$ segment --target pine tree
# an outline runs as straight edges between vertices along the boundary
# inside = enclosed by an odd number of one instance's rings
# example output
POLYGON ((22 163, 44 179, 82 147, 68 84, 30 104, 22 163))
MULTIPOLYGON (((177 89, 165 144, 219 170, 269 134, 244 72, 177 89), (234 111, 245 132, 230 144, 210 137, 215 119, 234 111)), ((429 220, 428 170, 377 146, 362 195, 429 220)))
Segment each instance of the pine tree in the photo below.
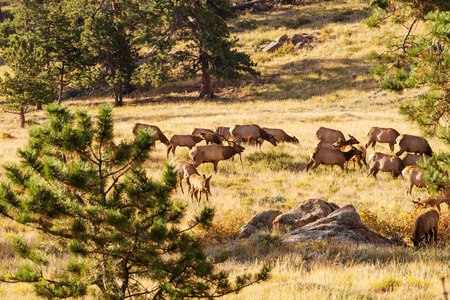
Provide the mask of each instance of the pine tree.
POLYGON ((45 67, 48 63, 45 50, 40 42, 40 38, 33 33, 29 32, 21 35, 14 34, 10 36, 7 46, 2 50, 2 57, 11 70, 4 73, 4 78, 0 80, 0 94, 5 96, 5 102, 2 106, 3 111, 9 113, 18 114, 20 117, 20 125, 23 129, 25 125, 25 115, 32 110, 38 104, 44 104, 53 101, 55 87, 49 72, 45 67))
POLYGON ((183 0, 174 5, 171 13, 173 17, 171 27, 174 33, 174 38, 186 44, 182 50, 177 51, 174 56, 175 62, 182 65, 183 76, 192 77, 196 77, 199 72, 201 73, 201 91, 199 97, 210 96, 214 96, 211 80, 211 76, 226 79, 232 79, 239 78, 243 72, 256 76, 259 73, 253 68, 256 66, 250 59, 249 55, 238 51, 234 48, 237 42, 237 38, 230 38, 230 32, 226 20, 235 16, 228 0, 183 0))
MULTIPOLYGON (((449 127, 450 105, 450 46, 450 2, 442 0, 421 1, 409 0, 369 0, 375 14, 366 22, 372 26, 377 26, 383 22, 390 21, 394 24, 401 25, 393 28, 404 28, 399 38, 389 39, 388 50, 378 56, 379 66, 372 71, 380 80, 381 88, 397 91, 414 87, 425 87, 429 89, 426 94, 401 106, 400 111, 409 120, 417 123, 427 136, 436 136, 450 145, 450 131, 449 127)), ((433 156, 433 162, 423 164, 428 189, 432 192, 436 193, 448 187, 450 180, 447 172, 450 166, 449 154, 440 153, 433 156)))
POLYGON ((82 297, 88 293, 89 287, 100 299, 161 299, 210 298, 238 291, 248 285, 268 278, 269 270, 266 266, 257 274, 239 276, 233 284, 228 278, 228 274, 215 271, 213 261, 206 256, 200 243, 192 229, 199 226, 209 227, 214 213, 212 208, 205 207, 184 229, 181 224, 187 205, 170 200, 176 185, 176 174, 172 166, 167 165, 161 181, 150 179, 145 170, 139 167, 149 156, 149 151, 154 144, 153 131, 141 130, 133 141, 122 141, 118 147, 114 147, 114 128, 111 105, 99 108, 98 120, 95 124, 85 110, 72 113, 67 107, 53 103, 46 108, 50 121, 48 125, 31 129, 28 145, 18 150, 20 165, 12 163, 5 166, 7 179, 0 184, 0 212, 5 216, 42 232, 46 240, 56 243, 63 249, 70 249, 72 260, 62 269, 47 278, 43 270, 48 261, 41 250, 29 247, 18 238, 13 245, 17 253, 30 261, 13 274, 0 280, 12 282, 34 282, 37 294, 48 298, 82 297))

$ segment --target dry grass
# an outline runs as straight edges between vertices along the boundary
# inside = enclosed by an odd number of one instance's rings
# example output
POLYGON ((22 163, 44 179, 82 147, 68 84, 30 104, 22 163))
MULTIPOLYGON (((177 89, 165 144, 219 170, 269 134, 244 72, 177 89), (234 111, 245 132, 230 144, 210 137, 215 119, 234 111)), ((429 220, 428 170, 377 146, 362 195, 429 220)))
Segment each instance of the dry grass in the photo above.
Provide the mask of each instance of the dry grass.
MULTIPOLYGON (((372 126, 391 127, 402 133, 421 134, 416 126, 398 114, 398 107, 408 96, 381 91, 369 73, 371 65, 366 58, 370 53, 383 51, 383 44, 390 34, 388 28, 370 29, 362 23, 368 15, 365 1, 322 1, 305 6, 281 7, 270 12, 256 15, 244 12, 233 24, 240 42, 240 47, 251 54, 262 74, 258 79, 248 79, 238 82, 216 82, 219 98, 195 101, 199 80, 179 82, 143 92, 134 98, 125 100, 126 106, 114 109, 117 142, 123 139, 133 139, 131 129, 135 121, 159 126, 167 136, 175 133, 187 134, 195 127, 213 128, 218 125, 227 125, 256 123, 262 126, 283 128, 286 132, 299 138, 301 145, 283 144, 275 148, 265 142, 261 154, 256 147, 247 147, 243 155, 243 167, 238 160, 221 162, 215 175, 211 164, 201 165, 198 169, 200 173, 211 174, 212 205, 217 209, 217 220, 237 208, 243 209, 238 213, 250 215, 266 209, 289 210, 296 202, 312 198, 323 198, 340 205, 353 204, 357 210, 364 208, 393 215, 415 211, 410 200, 427 195, 425 190, 414 189, 413 196, 405 197, 406 186, 402 179, 394 179, 388 174, 380 172, 377 179, 366 178, 366 170, 352 167, 346 170, 321 166, 306 174, 305 167, 309 160, 309 152, 317 142, 313 132, 320 126, 331 127, 356 137, 362 144, 366 144, 366 133, 372 126), (313 49, 295 52, 267 54, 251 53, 250 49, 264 39, 272 39, 284 33, 289 35, 302 32, 316 35, 318 40, 313 49), (293 30, 279 25, 284 20, 295 20, 301 16, 312 22, 293 30), (266 159, 269 154, 276 162, 266 159)), ((247 241, 229 242, 224 245, 208 245, 208 252, 212 255, 225 249, 230 252, 232 258, 220 267, 238 275, 245 270, 256 270, 264 263, 270 262, 274 267, 271 279, 267 282, 247 288, 237 295, 231 295, 225 299, 405 299, 435 299, 441 294, 439 276, 448 274, 448 246, 444 244, 415 251, 409 248, 378 248, 320 241, 294 246, 284 246, 279 243, 279 237, 275 234, 260 236, 247 241)), ((16 159, 14 150, 26 143, 28 129, 18 129, 16 116, 3 114, 0 123, 0 163, 16 159)), ((18 266, 19 261, 11 255, 9 237, 14 232, 28 237, 31 242, 39 240, 39 235, 2 219, 0 246, 0 271, 3 275, 18 266)), ((166 147, 157 142, 156 149, 144 167, 156 178, 160 177, 166 158, 166 147)), ((29 285, 1 285, 0 299, 35 299, 29 285)), ((74 108, 89 108, 94 116, 98 104, 113 100, 100 97, 96 99, 66 101, 74 108)), ((447 150, 446 146, 434 139, 429 141, 433 150, 447 150)), ((47 122, 41 111, 28 116, 39 123, 47 122)), ((369 155, 375 151, 389 153, 389 147, 383 144, 367 151, 369 155)), ((174 200, 188 201, 188 196, 177 189, 173 196, 174 200)), ((56 256, 52 258, 52 271, 62 266, 63 261, 56 256)), ((177 157, 187 159, 189 151, 185 148, 177 148, 177 157)), ((188 218, 200 210, 195 203, 188 207, 188 218)), ((0 169, 0 178, 4 178, 4 171, 0 169)))

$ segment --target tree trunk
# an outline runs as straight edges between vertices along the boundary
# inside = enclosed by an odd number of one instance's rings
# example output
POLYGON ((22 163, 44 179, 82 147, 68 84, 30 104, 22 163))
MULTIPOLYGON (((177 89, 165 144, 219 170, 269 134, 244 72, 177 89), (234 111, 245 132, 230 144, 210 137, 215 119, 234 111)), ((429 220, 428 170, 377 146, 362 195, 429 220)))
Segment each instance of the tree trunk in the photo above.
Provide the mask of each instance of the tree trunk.
POLYGON ((61 69, 60 79, 59 86, 60 84, 59 90, 58 103, 60 104, 62 103, 62 99, 64 90, 64 64, 63 62, 61 69))
POLYGON ((25 126, 25 111, 23 107, 22 107, 20 111, 20 124, 21 128, 24 128, 25 126))
POLYGON ((123 105, 123 100, 122 85, 119 85, 119 87, 113 87, 114 97, 114 106, 118 107, 123 105))
POLYGON ((269 0, 253 0, 255 1, 250 1, 242 4, 238 4, 231 7, 233 11, 240 10, 242 10, 250 7, 256 4, 261 3, 267 2, 269 0))
POLYGON ((42 107, 42 103, 38 102, 36 104, 36 109, 38 110, 42 110, 43 108, 42 107))
POLYGON ((201 52, 200 57, 200 61, 202 73, 201 86, 201 91, 199 97, 200 98, 204 98, 205 96, 214 97, 213 90, 211 84, 211 77, 209 73, 207 71, 209 63, 208 61, 208 57, 207 53, 203 52, 201 52))

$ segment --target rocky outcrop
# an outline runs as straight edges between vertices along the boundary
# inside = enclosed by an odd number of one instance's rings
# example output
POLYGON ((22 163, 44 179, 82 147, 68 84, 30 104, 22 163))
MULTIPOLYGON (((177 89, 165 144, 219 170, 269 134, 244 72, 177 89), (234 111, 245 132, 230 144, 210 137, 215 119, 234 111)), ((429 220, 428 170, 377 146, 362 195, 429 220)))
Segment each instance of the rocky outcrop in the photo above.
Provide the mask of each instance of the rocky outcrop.
POLYGON ((279 215, 275 218, 273 223, 273 227, 279 229, 286 229, 291 230, 300 227, 304 226, 328 215, 339 208, 336 204, 325 201, 327 200, 317 199, 311 199, 297 203, 292 209, 289 213, 279 215))
POLYGON ((359 215, 351 204, 333 212, 327 216, 314 222, 285 234, 282 238, 283 242, 290 243, 297 243, 310 240, 335 239, 339 239, 345 241, 350 241, 358 243, 375 244, 387 244, 392 243, 380 235, 368 229, 362 222, 359 215))

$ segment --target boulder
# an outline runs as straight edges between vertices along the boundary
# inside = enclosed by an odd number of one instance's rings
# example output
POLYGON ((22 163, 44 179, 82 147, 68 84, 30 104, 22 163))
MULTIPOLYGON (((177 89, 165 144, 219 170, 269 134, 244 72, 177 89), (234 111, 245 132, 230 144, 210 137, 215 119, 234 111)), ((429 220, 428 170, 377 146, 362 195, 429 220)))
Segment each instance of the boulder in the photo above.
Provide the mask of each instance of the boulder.
POLYGON ((337 239, 359 243, 374 244, 379 245, 393 243, 380 235, 368 229, 362 222, 359 215, 351 204, 333 212, 327 216, 314 222, 300 228, 294 230, 282 236, 282 241, 286 243, 297 243, 310 240, 325 239, 337 239))
POLYGON ((308 34, 304 34, 298 35, 300 34, 294 34, 291 38, 291 43, 295 45, 302 42, 307 43, 311 42, 314 38, 314 36, 306 35, 308 34))
POLYGON ((327 200, 317 199, 310 199, 298 203, 292 208, 290 212, 278 216, 274 219, 273 226, 274 228, 281 229, 287 228, 289 230, 304 226, 328 215, 339 208, 336 204, 325 201, 327 200))
POLYGON ((275 42, 272 42, 261 50, 263 51, 261 52, 272 53, 278 49, 284 44, 279 42, 273 41, 275 42))
POLYGON ((241 227, 241 230, 237 238, 238 239, 248 238, 249 236, 257 231, 257 228, 251 225, 245 225, 241 227))
POLYGON ((287 42, 286 41, 290 38, 285 34, 283 35, 282 35, 278 37, 274 40, 274 42, 281 43, 287 42))
POLYGON ((253 217, 251 219, 246 225, 250 225, 255 227, 256 229, 261 230, 271 230, 273 221, 278 215, 282 214, 283 213, 279 210, 267 210, 269 211, 264 211, 260 213, 259 213, 253 217))

